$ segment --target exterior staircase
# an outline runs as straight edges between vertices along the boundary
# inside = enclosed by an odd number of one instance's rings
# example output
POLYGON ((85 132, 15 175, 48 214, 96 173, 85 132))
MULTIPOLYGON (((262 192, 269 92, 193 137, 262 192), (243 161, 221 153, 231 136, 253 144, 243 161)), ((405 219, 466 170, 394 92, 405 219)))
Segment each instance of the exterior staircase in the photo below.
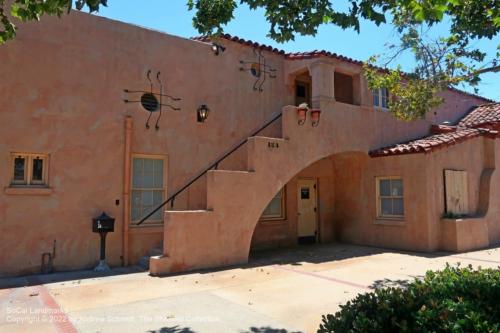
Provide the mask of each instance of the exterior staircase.
POLYGON ((307 166, 321 159, 342 151, 367 150, 366 140, 353 138, 348 129, 342 128, 334 112, 322 112, 318 127, 312 127, 309 118, 303 126, 298 125, 296 107, 288 106, 283 108, 281 119, 283 138, 256 136, 248 138, 247 154, 248 170, 244 171, 214 170, 207 171, 207 210, 175 211, 166 211, 164 219, 164 242, 162 255, 150 257, 150 274, 159 275, 177 272, 247 263, 253 233, 262 211, 273 197, 290 179, 307 166))

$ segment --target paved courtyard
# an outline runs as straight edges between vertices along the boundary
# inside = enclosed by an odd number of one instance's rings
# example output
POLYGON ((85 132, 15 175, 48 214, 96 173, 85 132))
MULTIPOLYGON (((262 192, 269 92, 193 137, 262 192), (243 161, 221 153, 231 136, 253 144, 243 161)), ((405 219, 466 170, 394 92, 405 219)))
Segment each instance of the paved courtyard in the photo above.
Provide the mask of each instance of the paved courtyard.
POLYGON ((97 277, 90 272, 76 272, 0 280, 0 332, 148 332, 153 333, 232 332, 271 333, 316 332, 323 314, 335 312, 339 306, 359 293, 370 291, 379 286, 400 285, 409 279, 421 276, 429 269, 442 269, 446 263, 490 267, 500 267, 500 247, 460 254, 435 253, 431 254, 411 253, 340 244, 299 247, 295 249, 264 252, 256 254, 249 265, 221 270, 208 271, 165 277, 153 277, 135 268, 113 270, 113 275, 97 277))

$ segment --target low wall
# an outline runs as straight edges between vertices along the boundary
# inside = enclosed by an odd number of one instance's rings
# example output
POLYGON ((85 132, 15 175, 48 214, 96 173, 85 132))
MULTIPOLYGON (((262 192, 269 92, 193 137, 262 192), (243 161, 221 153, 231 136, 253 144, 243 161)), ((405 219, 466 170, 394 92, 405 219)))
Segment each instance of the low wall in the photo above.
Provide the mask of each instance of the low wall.
POLYGON ((441 250, 457 252, 461 252, 489 247, 488 225, 485 218, 465 218, 455 219, 443 218, 440 220, 441 234, 441 242, 440 244, 441 250))

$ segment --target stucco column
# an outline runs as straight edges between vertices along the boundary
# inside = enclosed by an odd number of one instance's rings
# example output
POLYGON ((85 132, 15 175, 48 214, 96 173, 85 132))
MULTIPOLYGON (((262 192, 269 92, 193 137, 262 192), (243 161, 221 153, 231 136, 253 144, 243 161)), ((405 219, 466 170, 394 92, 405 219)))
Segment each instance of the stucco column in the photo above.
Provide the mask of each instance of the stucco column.
POLYGON ((321 104, 324 102, 330 102, 335 101, 334 90, 334 76, 335 68, 333 64, 323 59, 321 59, 312 63, 309 67, 309 71, 312 78, 312 107, 317 108, 321 108, 321 104))
POLYGON ((123 263, 125 266, 129 264, 129 234, 130 216, 129 212, 130 202, 131 160, 131 142, 133 125, 133 121, 132 117, 128 116, 125 119, 125 136, 124 159, 124 174, 123 185, 124 183, 123 192, 123 240, 122 249, 123 263))

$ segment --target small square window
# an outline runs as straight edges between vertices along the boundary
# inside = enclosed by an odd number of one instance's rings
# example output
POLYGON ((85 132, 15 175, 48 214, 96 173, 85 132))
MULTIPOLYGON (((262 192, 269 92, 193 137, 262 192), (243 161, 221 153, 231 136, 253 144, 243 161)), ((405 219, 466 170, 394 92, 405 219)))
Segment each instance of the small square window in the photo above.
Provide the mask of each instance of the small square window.
POLYGON ((16 153, 12 153, 12 167, 11 186, 19 185, 28 186, 48 186, 48 155, 40 154, 16 153))

